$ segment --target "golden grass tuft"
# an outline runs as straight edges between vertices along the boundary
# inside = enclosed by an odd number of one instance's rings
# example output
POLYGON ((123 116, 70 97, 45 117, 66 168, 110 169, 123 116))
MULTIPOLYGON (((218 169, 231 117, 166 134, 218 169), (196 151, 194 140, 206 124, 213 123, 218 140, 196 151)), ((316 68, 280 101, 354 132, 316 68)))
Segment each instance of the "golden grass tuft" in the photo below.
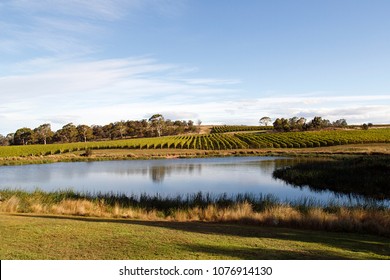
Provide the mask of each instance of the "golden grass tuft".
POLYGON ((117 218, 137 219, 144 220, 161 220, 161 215, 159 215, 158 211, 155 210, 147 211, 143 209, 138 208, 126 207, 122 207, 118 204, 114 204, 116 205, 112 208, 113 209, 106 214, 110 216, 110 217, 117 218))
POLYGON ((36 213, 48 213, 50 212, 47 205, 43 205, 39 203, 32 203, 30 207, 31 211, 31 212, 36 213))
POLYGON ((287 226, 290 225, 298 225, 302 223, 303 214, 291 206, 277 205, 276 205, 260 213, 260 217, 259 218, 262 224, 278 226, 277 225, 287 226))
POLYGON ((69 215, 90 216, 101 216, 100 210, 98 206, 92 202, 84 199, 80 200, 75 200, 65 199, 59 203, 52 206, 51 209, 54 215, 55 214, 69 215))
POLYGON ((18 212, 20 205, 21 200, 16 196, 14 195, 8 199, 4 200, 5 201, 0 202, 0 210, 3 212, 18 212))

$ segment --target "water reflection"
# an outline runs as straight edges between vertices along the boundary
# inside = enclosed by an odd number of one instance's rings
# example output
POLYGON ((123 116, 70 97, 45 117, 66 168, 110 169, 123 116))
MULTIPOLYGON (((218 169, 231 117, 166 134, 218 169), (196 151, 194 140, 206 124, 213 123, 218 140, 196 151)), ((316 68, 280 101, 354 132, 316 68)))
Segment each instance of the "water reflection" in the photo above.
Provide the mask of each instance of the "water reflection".
POLYGON ((289 167, 283 166, 275 170, 272 176, 285 181, 285 182, 298 188, 308 187, 313 192, 333 191, 336 194, 355 195, 359 195, 363 197, 369 197, 373 199, 381 200, 390 199, 390 181, 389 164, 390 162, 388 158, 349 158, 341 161, 339 160, 326 159, 314 161, 297 163, 289 167))
POLYGON ((200 164, 185 164, 181 165, 170 165, 166 166, 166 165, 153 166, 149 168, 144 168, 142 171, 144 174, 148 172, 149 176, 154 183, 162 183, 164 180, 166 176, 170 176, 173 174, 181 174, 181 173, 190 175, 191 176, 196 172, 198 176, 201 176, 202 165, 200 164))
POLYGON ((248 193, 256 195, 263 194, 271 194, 282 201, 287 200, 291 201, 307 197, 322 202, 335 201, 347 202, 351 199, 346 195, 340 195, 329 190, 320 191, 306 187, 295 188, 280 179, 274 179, 272 175, 275 169, 296 164, 298 162, 308 162, 305 158, 246 157, 235 157, 233 158, 183 159, 161 160, 147 160, 92 162, 60 163, 44 165, 4 166, 0 167, 0 188, 18 188, 26 190, 42 189, 46 191, 50 191, 67 188, 71 188, 77 191, 100 192, 109 192, 129 194, 140 194, 144 193, 152 195, 157 194, 173 196, 199 192, 215 194, 216 195, 225 193, 230 194, 248 193))
POLYGON ((154 161, 126 161, 92 162, 59 163, 47 165, 0 166, 0 184, 11 183, 31 183, 35 182, 42 183, 47 183, 58 178, 76 179, 85 177, 89 174, 103 174, 127 177, 142 175, 147 176, 155 183, 162 183, 166 177, 179 175, 198 176, 202 176, 202 166, 207 166, 207 168, 221 169, 229 169, 237 167, 241 168, 246 167, 247 171, 254 169, 265 175, 271 175, 276 168, 292 165, 302 161, 301 159, 273 158, 257 159, 247 158, 247 161, 240 162, 234 158, 228 160, 222 159, 204 161, 197 163, 189 163, 184 160, 176 160, 166 161, 162 160, 154 161))
POLYGON ((102 162, 96 163, 92 162, 72 163, 62 163, 46 165, 5 166, 0 167, 0 184, 27 184, 35 182, 44 184, 50 182, 56 178, 66 178, 70 180, 74 179, 87 177, 90 174, 101 174, 112 175, 117 177, 147 176, 155 183, 162 183, 167 176, 186 174, 190 176, 194 175, 201 176, 202 164, 173 163, 168 165, 164 162, 158 163, 145 161, 145 163, 138 164, 126 164, 129 162, 102 162))

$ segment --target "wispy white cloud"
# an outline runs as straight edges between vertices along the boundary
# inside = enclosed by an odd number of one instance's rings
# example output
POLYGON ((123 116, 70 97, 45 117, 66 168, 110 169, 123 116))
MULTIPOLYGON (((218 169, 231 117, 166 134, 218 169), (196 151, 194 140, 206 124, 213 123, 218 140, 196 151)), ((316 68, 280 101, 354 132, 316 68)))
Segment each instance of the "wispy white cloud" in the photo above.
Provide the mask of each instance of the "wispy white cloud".
POLYGON ((156 12, 162 16, 167 17, 176 17, 181 16, 186 9, 188 0, 179 0, 181 1, 173 0, 145 0, 147 1, 143 1, 144 8, 151 8, 155 10, 156 10, 156 12))
POLYGON ((49 13, 53 15, 62 15, 85 18, 107 20, 115 20, 120 18, 125 15, 126 11, 133 9, 139 8, 142 3, 142 0, 112 0, 108 1, 104 0, 84 1, 85 0, 44 0, 40 1, 22 0, 8 1, 11 7, 27 14, 40 14, 49 13))
POLYGON ((235 103, 232 110, 254 125, 257 119, 250 120, 250 116, 269 116, 273 118, 281 117, 288 118, 295 116, 300 116, 308 118, 312 118, 315 116, 320 116, 334 121, 340 118, 346 118, 348 122, 358 124, 362 122, 390 123, 390 103, 390 95, 386 94, 368 95, 351 95, 348 93, 342 93, 328 92, 316 97, 311 94, 293 95, 278 95, 272 97, 254 99, 250 101, 243 101, 235 103), (245 107, 244 114, 240 114, 241 109, 245 107))
POLYGON ((40 1, 22 0, 9 0, 2 4, 0 11, 0 51, 11 53, 24 53, 28 50, 43 53, 48 52, 56 55, 65 53, 83 55, 98 52, 99 48, 93 42, 104 36, 108 36, 110 32, 107 22, 114 22, 131 18, 135 18, 144 11, 151 13, 169 16, 177 14, 183 9, 185 1, 157 0, 96 0, 92 1, 76 0, 44 0, 40 1))
POLYGON ((67 57, 44 57, 17 64, 10 75, 0 77, 0 83, 2 102, 0 113, 3 117, 0 121, 1 133, 7 133, 23 126, 35 127, 44 122, 51 122, 56 129, 69 122, 92 124, 102 124, 123 119, 141 119, 155 113, 161 113, 172 119, 202 119, 204 124, 256 124, 259 118, 266 115, 273 118, 299 116, 311 118, 317 115, 333 120, 345 117, 349 123, 371 122, 376 123, 390 122, 390 94, 354 95, 330 92, 289 95, 276 94, 263 98, 245 98, 245 92, 239 89, 239 79, 195 78, 196 72, 182 71, 180 65, 159 62, 149 56, 121 59, 91 60, 87 61, 73 60, 67 57))
POLYGON ((71 53, 80 55, 90 53, 96 51, 96 47, 88 43, 86 39, 91 37, 91 34, 99 34, 99 28, 76 20, 72 21, 68 19, 62 22, 58 19, 46 18, 37 18, 33 17, 24 19, 20 23, 16 22, 5 22, 0 20, 0 24, 2 31, 2 35, 0 39, 0 50, 8 53, 25 55, 23 54, 33 52, 38 53, 71 54, 71 53), (68 30, 64 29, 68 24, 68 30), (77 32, 71 30, 78 29, 77 32))
POLYGON ((58 18, 50 16, 43 17, 39 16, 34 19, 36 26, 41 28, 42 31, 43 27, 46 32, 51 31, 52 33, 59 32, 64 32, 75 35, 82 34, 80 35, 91 34, 102 33, 105 29, 101 26, 89 21, 73 19, 69 21, 69 18, 58 18))
POLYGON ((182 118, 199 115, 197 110, 187 111, 185 104, 199 104, 233 96, 239 91, 234 87, 238 80, 218 79, 210 78, 199 80, 194 84, 186 82, 190 79, 184 76, 178 77, 180 70, 180 65, 160 63, 150 57, 137 57, 124 59, 112 59, 93 61, 71 61, 60 58, 45 58, 29 60, 24 63, 19 63, 11 75, 0 77, 0 86, 3 106, 0 110, 0 114, 7 117, 7 123, 0 122, 1 127, 14 127, 20 124, 21 119, 26 120, 23 125, 36 126, 41 120, 50 120, 53 124, 57 124, 62 120, 69 120, 69 116, 75 116, 74 122, 97 123, 104 123, 121 119, 142 118, 147 112, 165 112, 170 116, 182 116, 182 118), (18 123, 12 124, 9 119, 18 119, 18 123), (175 72, 174 78, 170 73, 175 72))
POLYGON ((204 124, 257 124, 258 119, 266 115, 273 118, 280 117, 304 116, 308 119, 318 115, 331 120, 346 118, 349 123, 371 122, 376 123, 389 123, 390 105, 386 105, 390 99, 390 95, 385 94, 369 95, 358 95, 323 93, 320 97, 315 94, 289 95, 261 98, 252 98, 236 97, 243 92, 236 88, 237 80, 206 78, 189 78, 184 74, 179 78, 180 65, 160 63, 150 57, 137 57, 139 58, 116 59, 83 62, 77 61, 64 63, 61 59, 40 59, 27 61, 25 65, 20 65, 21 73, 0 78, 3 104, 0 108, 2 134, 23 126, 35 127, 44 122, 50 122, 56 130, 68 122, 92 124, 101 124, 124 119, 143 119, 155 113, 162 113, 166 118, 177 119, 201 119, 204 124), (30 71, 29 68, 39 69, 39 72, 30 71))
POLYGON ((184 79, 183 81, 187 83, 192 85, 196 85, 200 84, 204 85, 206 84, 211 86, 214 85, 229 85, 240 84, 241 82, 241 80, 235 79, 237 80, 231 79, 206 79, 208 78, 202 79, 198 79, 192 78, 194 79, 184 79))
POLYGON ((144 10, 146 10, 168 17, 177 16, 181 15, 186 8, 186 4, 187 0, 176 1, 176 0, 97 0, 90 1, 80 0, 42 0, 38 1, 24 0, 9 0, 5 3, 3 3, 3 9, 8 7, 8 8, 22 13, 26 15, 45 15, 49 14, 53 16, 64 16, 73 18, 90 19, 95 20, 112 21, 119 20, 134 13, 144 10))

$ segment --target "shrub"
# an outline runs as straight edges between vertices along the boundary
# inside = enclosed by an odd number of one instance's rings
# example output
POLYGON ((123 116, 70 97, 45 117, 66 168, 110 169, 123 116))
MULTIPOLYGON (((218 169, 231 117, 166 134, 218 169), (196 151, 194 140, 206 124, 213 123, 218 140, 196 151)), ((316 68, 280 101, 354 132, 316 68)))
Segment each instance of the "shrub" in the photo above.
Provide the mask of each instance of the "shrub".
POLYGON ((88 157, 92 155, 93 153, 92 149, 88 148, 87 148, 83 154, 80 155, 83 156, 88 157))

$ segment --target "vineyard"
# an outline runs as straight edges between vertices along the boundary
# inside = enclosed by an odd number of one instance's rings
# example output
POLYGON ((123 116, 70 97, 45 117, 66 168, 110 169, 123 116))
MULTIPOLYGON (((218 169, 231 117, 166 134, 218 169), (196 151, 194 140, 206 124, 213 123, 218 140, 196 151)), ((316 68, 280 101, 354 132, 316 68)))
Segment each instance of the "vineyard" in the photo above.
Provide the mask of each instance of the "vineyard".
POLYGON ((188 149, 211 150, 249 149, 270 148, 305 148, 352 144, 375 143, 390 143, 390 128, 383 129, 361 130, 346 130, 324 131, 273 133, 258 133, 254 132, 244 133, 215 133, 200 135, 189 135, 130 139, 82 143, 84 142, 59 144, 37 145, 11 146, 0 147, 0 157, 27 156, 41 156, 81 151, 88 149, 96 150, 97 149, 188 149))
POLYGON ((339 145, 354 144, 379 143, 390 143, 390 129, 375 129, 373 130, 347 130, 325 131, 296 132, 278 133, 256 134, 235 134, 236 137, 248 144, 250 148, 301 148, 322 147, 339 145))
POLYGON ((225 125, 223 126, 216 126, 212 127, 211 132, 212 133, 226 133, 231 132, 250 131, 259 131, 272 130, 273 128, 273 126, 244 126, 242 125, 238 126, 228 125, 230 126, 225 125))

